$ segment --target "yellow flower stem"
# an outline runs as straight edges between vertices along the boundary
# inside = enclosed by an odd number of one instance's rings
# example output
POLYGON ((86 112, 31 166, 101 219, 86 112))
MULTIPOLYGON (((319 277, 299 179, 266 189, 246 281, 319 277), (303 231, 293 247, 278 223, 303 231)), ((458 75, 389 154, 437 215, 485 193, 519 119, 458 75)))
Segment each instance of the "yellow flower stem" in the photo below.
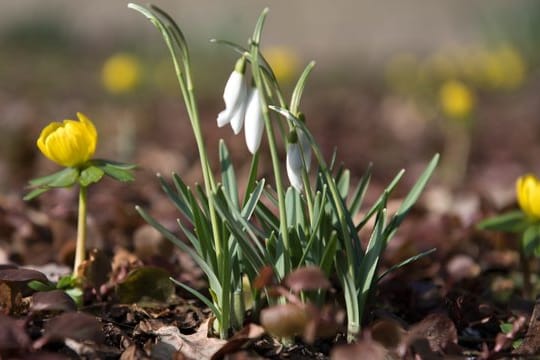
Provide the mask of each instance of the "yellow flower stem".
POLYGON ((526 299, 534 299, 533 294, 533 288, 531 278, 531 272, 529 264, 529 257, 526 255, 522 240, 520 243, 519 249, 520 261, 520 265, 522 270, 523 282, 523 294, 526 299))
POLYGON ((447 185, 453 188, 461 186, 466 175, 467 171, 471 145, 471 131, 470 124, 461 124, 463 123, 455 124, 445 124, 445 148, 442 166, 441 167, 443 178, 447 185))
POLYGON ((87 186, 81 186, 79 193, 78 216, 78 222, 77 235, 75 255, 75 259, 73 271, 74 277, 80 277, 79 268, 85 259, 86 249, 86 228, 87 206, 87 186))

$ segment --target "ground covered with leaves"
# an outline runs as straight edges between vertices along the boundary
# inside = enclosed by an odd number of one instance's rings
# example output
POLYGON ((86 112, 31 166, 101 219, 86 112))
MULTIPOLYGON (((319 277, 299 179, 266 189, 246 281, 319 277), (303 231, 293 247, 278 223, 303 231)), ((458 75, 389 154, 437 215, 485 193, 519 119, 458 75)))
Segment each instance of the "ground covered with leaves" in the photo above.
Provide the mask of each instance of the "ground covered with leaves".
MULTIPOLYGON (((20 100, 6 92, 0 94, 1 117, 26 120, 6 125, 2 171, 4 191, 0 198, 0 358, 35 359, 89 358, 94 359, 283 359, 479 358, 537 358, 540 353, 540 303, 536 303, 538 259, 528 258, 529 266, 524 268, 516 236, 479 230, 475 224, 485 218, 516 207, 513 181, 521 174, 540 170, 537 157, 540 141, 540 102, 537 96, 540 84, 537 78, 513 95, 496 95, 479 99, 478 118, 471 133, 472 143, 467 175, 459 184, 448 184, 443 175, 437 174, 386 250, 379 273, 416 254, 436 248, 431 254, 383 277, 370 298, 369 309, 356 344, 346 344, 339 283, 329 278, 335 312, 317 312, 318 324, 332 324, 332 331, 324 336, 313 328, 281 342, 267 333, 256 316, 247 315, 244 328, 222 341, 212 333, 212 315, 206 306, 168 280, 170 276, 205 293, 208 287, 201 271, 190 258, 143 221, 134 208, 142 205, 166 226, 179 234, 175 221, 179 214, 160 189, 155 173, 179 172, 187 184, 201 181, 194 141, 178 98, 166 97, 145 102, 124 101, 111 106, 99 106, 100 98, 81 103, 81 94, 70 94, 60 105, 34 99, 20 100), (30 202, 22 202, 26 181, 52 168, 40 158, 34 143, 42 125, 33 121, 44 109, 74 107, 70 102, 94 108, 92 116, 104 133, 111 134, 103 151, 117 151, 139 165, 134 184, 120 184, 106 180, 89 190, 89 259, 85 265, 85 285, 82 305, 78 307, 62 288, 37 291, 29 286, 33 281, 52 282, 71 272, 75 245, 77 193, 66 189, 53 190, 30 202), (125 134, 130 122, 136 123, 136 147, 112 141, 120 133, 125 134), (122 122, 107 122, 111 118, 122 118, 122 122)), ((372 161, 374 178, 366 197, 366 209, 401 167, 409 172, 388 205, 391 213, 434 153, 444 151, 444 136, 434 120, 411 108, 409 101, 380 91, 353 87, 306 91, 304 107, 309 126, 328 158, 338 145, 337 157, 357 180, 372 161)), ((240 179, 249 172, 245 145, 224 129, 215 128, 215 116, 222 106, 220 102, 203 100, 204 131, 213 161, 217 163, 217 139, 225 138, 238 165, 240 179)), ((312 273, 304 273, 295 281, 304 282, 312 273)), ((269 166, 269 159, 262 157, 263 166, 269 166)))

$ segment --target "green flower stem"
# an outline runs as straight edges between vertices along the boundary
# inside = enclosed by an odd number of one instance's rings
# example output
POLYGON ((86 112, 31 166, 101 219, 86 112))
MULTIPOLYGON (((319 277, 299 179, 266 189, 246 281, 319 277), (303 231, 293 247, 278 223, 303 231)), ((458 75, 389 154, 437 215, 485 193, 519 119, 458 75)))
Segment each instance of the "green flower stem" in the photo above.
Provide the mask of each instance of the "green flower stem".
POLYGON ((529 258, 526 254, 523 244, 523 241, 520 241, 519 250, 520 261, 520 265, 522 270, 523 278, 523 294, 526 299, 534 299, 533 294, 532 287, 533 289, 531 278, 531 273, 529 265, 529 258))
MULTIPOLYGON (((271 156, 278 202, 280 225, 280 230, 284 249, 283 264, 279 276, 283 277, 291 270, 291 256, 290 245, 286 220, 285 195, 281 171, 281 165, 276 144, 276 139, 269 114, 268 107, 264 91, 260 91, 260 98, 263 116, 265 123, 266 130, 271 156)), ((254 81, 257 88, 263 89, 264 86, 259 61, 259 46, 262 27, 269 8, 263 9, 263 11, 256 26, 252 40, 250 51, 252 63, 252 72, 254 81)))
POLYGON ((185 74, 186 74, 185 84, 181 81, 178 82, 182 85, 182 90, 188 111, 190 120, 198 148, 206 193, 207 197, 215 249, 215 256, 218 266, 218 276, 224 289, 221 300, 222 312, 223 316, 219 317, 219 329, 221 338, 227 338, 227 333, 229 329, 231 316, 230 309, 232 299, 230 298, 231 293, 225 289, 230 286, 230 273, 228 244, 223 243, 216 209, 214 203, 214 197, 213 195, 216 191, 216 183, 212 173, 200 124, 200 119, 191 73, 190 63, 187 50, 183 58, 185 74))
MULTIPOLYGON (((223 286, 228 286, 231 274, 224 259, 228 256, 228 246, 223 244, 219 224, 219 219, 215 208, 213 195, 216 189, 216 183, 212 173, 200 124, 200 119, 193 84, 191 77, 191 67, 186 43, 180 30, 172 20, 169 18, 171 28, 167 29, 158 21, 154 23, 162 33, 167 46, 171 54, 177 78, 186 107, 198 149, 206 194, 207 196, 213 237, 215 250, 215 258, 218 265, 218 275, 223 286), (177 44, 180 50, 180 54, 178 54, 173 42, 177 44), (180 57, 182 63, 178 62, 180 57)), ((229 324, 229 319, 230 293, 224 289, 221 304, 224 316, 220 317, 219 322, 220 337, 225 339, 229 324)), ((169 16, 160 11, 161 16, 169 16)), ((158 9, 154 7, 155 12, 158 9)))
POLYGON ((75 277, 79 277, 79 268, 85 259, 86 253, 86 241, 87 235, 86 228, 87 206, 87 186, 80 186, 79 194, 78 215, 78 220, 77 235, 74 266, 73 271, 75 277))

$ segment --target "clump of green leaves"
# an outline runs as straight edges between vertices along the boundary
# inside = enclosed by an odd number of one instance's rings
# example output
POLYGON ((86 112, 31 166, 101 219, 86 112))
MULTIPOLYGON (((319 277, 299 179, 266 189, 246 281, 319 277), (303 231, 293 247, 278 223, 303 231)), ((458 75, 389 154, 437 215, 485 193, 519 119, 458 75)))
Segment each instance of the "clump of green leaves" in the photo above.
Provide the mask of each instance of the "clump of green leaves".
MULTIPOLYGON (((262 271, 269 268, 278 283, 284 280, 297 268, 317 267, 324 276, 338 278, 346 305, 348 339, 353 341, 359 332, 369 295, 382 275, 377 274, 379 261, 389 242, 425 187, 438 162, 438 155, 434 156, 395 214, 387 214, 386 204, 404 172, 399 173, 365 214, 360 215, 364 199, 371 177, 370 166, 357 184, 351 185, 351 171, 336 165, 336 155, 328 162, 307 126, 306 117, 300 110, 300 102, 307 79, 314 65, 311 61, 299 76, 288 103, 271 68, 260 49, 261 36, 268 9, 261 13, 246 47, 229 41, 215 40, 238 53, 241 59, 224 92, 226 108, 218 117, 218 126, 230 123, 237 133, 243 120, 249 150, 253 153, 251 169, 244 189, 240 189, 231 157, 224 140, 219 143, 219 169, 217 176, 212 173, 204 137, 201 130, 199 114, 191 74, 190 56, 185 38, 179 27, 167 13, 153 5, 143 6, 130 3, 129 7, 145 15, 161 33, 170 51, 199 152, 204 185, 189 186, 177 173, 170 180, 157 176, 163 190, 182 215, 177 224, 190 246, 141 207, 137 208, 143 218, 194 259, 208 277, 210 298, 180 282, 175 282, 199 298, 212 310, 216 318, 215 329, 222 338, 228 337, 230 330, 239 328, 243 323, 247 297, 254 315, 258 314, 264 303, 284 303, 283 295, 275 300, 261 286, 254 286, 262 271), (258 167, 260 149, 258 139, 253 138, 262 128, 266 136, 272 164, 273 185, 267 185, 267 181, 259 176, 258 167), (372 218, 374 223, 367 249, 362 249, 359 233, 372 218), (253 86, 246 91, 243 76, 250 76, 253 86), (292 186, 285 186, 283 167, 287 167, 287 175, 292 186), (287 152, 286 165, 280 155, 280 147, 287 152), (317 169, 310 168, 312 153, 316 160, 317 169)), ((326 292, 318 291, 308 294, 302 292, 297 299, 324 305, 326 292)), ((426 254, 426 252, 397 265, 395 269, 426 254)))

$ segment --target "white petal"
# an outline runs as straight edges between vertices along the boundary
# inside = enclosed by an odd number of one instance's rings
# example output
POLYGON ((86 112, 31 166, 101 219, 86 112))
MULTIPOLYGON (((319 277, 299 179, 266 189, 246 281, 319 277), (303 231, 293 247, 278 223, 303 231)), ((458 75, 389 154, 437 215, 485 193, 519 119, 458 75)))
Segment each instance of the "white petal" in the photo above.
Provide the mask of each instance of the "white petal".
POLYGON ((217 119, 217 123, 218 127, 222 127, 229 123, 231 120, 230 111, 229 111, 226 109, 219 113, 217 119))
POLYGON ((244 79, 244 75, 238 72, 233 71, 228 79, 224 90, 223 97, 226 107, 227 108, 231 107, 235 107, 238 101, 245 96, 246 88, 246 84, 244 79))
POLYGON ((258 89, 254 88, 250 92, 249 98, 246 110, 245 121, 244 127, 246 144, 249 150, 253 155, 257 151, 260 145, 263 132, 265 126, 261 108, 261 104, 258 89))
POLYGON ((290 184, 298 191, 301 192, 303 189, 302 174, 302 166, 299 167, 297 166, 299 161, 301 162, 298 144, 290 144, 287 152, 286 163, 287 174, 289 179, 290 184))
POLYGON ((247 95, 247 86, 244 79, 244 75, 236 71, 233 71, 230 76, 225 86, 223 97, 225 104, 225 110, 218 115, 217 122, 218 126, 221 127, 228 123, 230 123, 237 112, 244 108, 247 95))
POLYGON ((232 128, 235 135, 240 133, 241 130, 244 123, 245 111, 246 106, 244 101, 241 105, 237 107, 230 117, 230 123, 232 128))

